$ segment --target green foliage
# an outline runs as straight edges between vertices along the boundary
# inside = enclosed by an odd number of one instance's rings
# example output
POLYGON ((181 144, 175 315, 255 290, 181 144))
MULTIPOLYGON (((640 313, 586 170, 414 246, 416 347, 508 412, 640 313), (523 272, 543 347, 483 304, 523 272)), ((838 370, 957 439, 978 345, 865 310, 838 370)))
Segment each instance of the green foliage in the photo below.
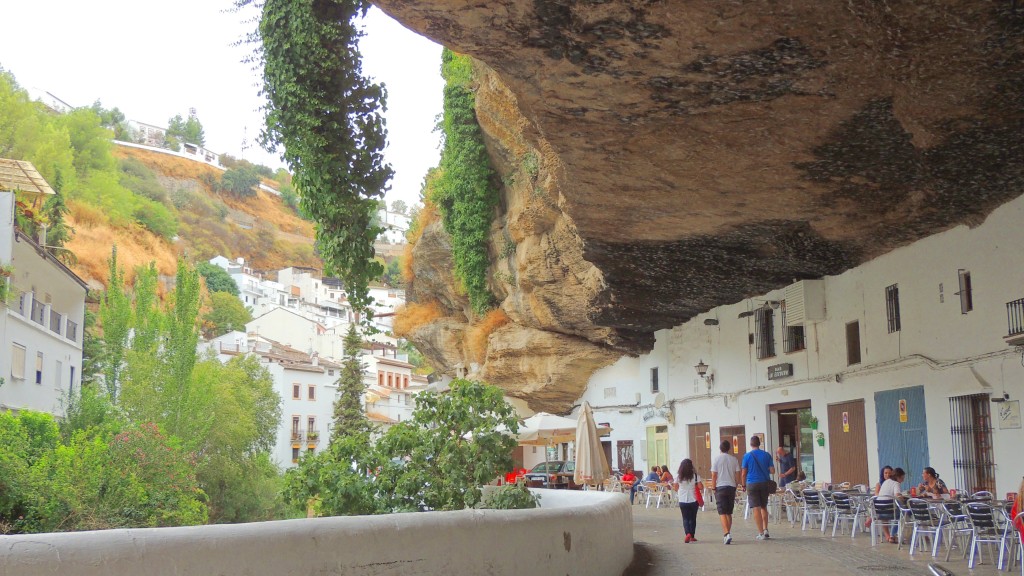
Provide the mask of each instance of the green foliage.
POLYGON ((252 197, 256 196, 256 188, 260 182, 260 176, 254 167, 248 166, 249 167, 230 168, 222 174, 219 189, 241 197, 252 197))
POLYGON ((161 184, 152 170, 139 160, 133 157, 128 157, 120 160, 119 164, 120 174, 120 184, 137 195, 143 196, 155 201, 165 204, 169 202, 169 194, 166 188, 161 184))
POLYGON ((298 510, 309 510, 318 515, 366 515, 392 512, 388 507, 389 499, 379 497, 378 488, 371 472, 382 469, 384 464, 379 453, 374 449, 368 432, 333 438, 328 450, 312 456, 307 455, 300 462, 299 466, 288 471, 285 476, 284 499, 298 510))
POLYGON ((236 282, 224 268, 207 262, 201 262, 196 265, 196 271, 204 278, 207 288, 211 292, 225 292, 237 297, 240 293, 236 282))
POLYGON ((250 311, 237 296, 233 296, 227 292, 212 292, 210 296, 210 309, 203 317, 204 333, 209 339, 236 330, 244 330, 246 324, 252 320, 252 315, 250 311))
POLYGON ((188 143, 200 146, 205 146, 205 138, 204 131, 200 122, 194 115, 190 115, 187 119, 183 119, 181 115, 179 114, 168 120, 168 125, 165 134, 165 146, 175 150, 180 150, 180 146, 174 147, 179 143, 188 143))
POLYGON ((116 167, 116 163, 111 153, 112 145, 111 141, 112 133, 101 126, 99 117, 89 108, 77 108, 56 118, 58 125, 66 127, 74 154, 74 166, 79 175, 83 177, 94 171, 113 172, 116 167))
POLYGON ((354 324, 351 324, 344 340, 344 359, 338 382, 338 395, 334 403, 333 412, 332 443, 346 437, 370 432, 372 428, 362 407, 362 398, 366 388, 363 378, 363 365, 360 359, 362 340, 354 324))
POLYGON ((302 191, 302 206, 317 224, 318 249, 328 273, 342 278, 352 305, 369 318, 368 284, 381 276, 381 265, 373 260, 373 243, 381 231, 371 220, 394 172, 382 159, 387 136, 382 113, 387 94, 383 85, 375 84, 362 75, 358 40, 362 34, 356 20, 365 15, 371 4, 363 0, 269 0, 264 3, 258 33, 262 54, 267 127, 261 138, 265 145, 283 144, 284 157, 294 172, 294 185, 302 191))
POLYGON ((443 53, 442 73, 445 78, 443 122, 444 146, 441 161, 441 174, 433 189, 432 199, 441 212, 445 229, 452 238, 452 253, 456 276, 462 281, 474 310, 480 315, 493 306, 494 298, 487 285, 487 273, 490 262, 488 251, 490 228, 498 201, 497 188, 493 182, 495 178, 475 113, 475 97, 470 88, 471 64, 468 57, 459 56, 446 49, 443 53))
POLYGON ((408 210, 408 206, 403 200, 399 199, 392 202, 391 211, 400 214, 406 214, 408 210))
POLYGON ((541 496, 530 491, 524 483, 518 483, 508 484, 498 487, 485 496, 481 504, 481 508, 492 509, 527 509, 538 508, 541 496))
POLYGON ((115 244, 108 262, 108 277, 107 288, 102 297, 99 314, 103 329, 102 341, 104 354, 103 373, 106 391, 112 402, 117 403, 118 392, 131 323, 131 305, 124 288, 124 273, 117 263, 117 248, 115 244))
POLYGON ((125 115, 116 106, 112 109, 104 109, 100 100, 96 100, 90 108, 96 114, 100 121, 101 126, 106 129, 112 131, 114 139, 122 141, 130 141, 129 128, 125 115))
POLYGON ((400 504, 407 505, 415 501, 433 510, 456 510, 475 506, 481 499, 480 487, 512 467, 511 453, 517 442, 501 430, 518 431, 518 423, 514 409, 505 402, 501 389, 480 382, 458 379, 452 382, 448 393, 424 392, 418 395, 412 419, 392 426, 377 444, 386 456, 408 459, 404 465, 395 469, 392 477, 383 482, 382 491, 390 491, 400 504))
POLYGON ((402 274, 401 269, 401 264, 398 258, 393 258, 389 261, 388 261, 381 279, 387 286, 395 287, 399 287, 403 286, 402 274))

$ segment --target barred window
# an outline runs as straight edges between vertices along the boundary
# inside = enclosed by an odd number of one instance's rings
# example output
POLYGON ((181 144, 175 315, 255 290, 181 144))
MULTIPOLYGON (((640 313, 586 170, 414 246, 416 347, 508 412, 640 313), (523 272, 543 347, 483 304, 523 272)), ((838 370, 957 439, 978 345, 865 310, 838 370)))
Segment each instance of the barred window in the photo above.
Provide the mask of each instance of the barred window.
POLYGON ((804 329, 804 325, 790 326, 787 325, 786 316, 786 304, 784 300, 781 304, 781 321, 783 328, 783 340, 784 352, 788 353, 800 351, 806 348, 804 329))
POLYGON ((992 447, 992 430, 990 406, 990 398, 988 394, 976 394, 949 398, 953 455, 953 467, 956 485, 972 492, 983 491, 995 492, 995 466, 992 447))
POLYGON ((775 356, 774 339, 774 334, 773 311, 770 307, 763 307, 755 310, 755 339, 756 349, 758 360, 775 356))
POLYGON ((901 328, 898 284, 893 284, 885 289, 888 333, 900 332, 901 328))

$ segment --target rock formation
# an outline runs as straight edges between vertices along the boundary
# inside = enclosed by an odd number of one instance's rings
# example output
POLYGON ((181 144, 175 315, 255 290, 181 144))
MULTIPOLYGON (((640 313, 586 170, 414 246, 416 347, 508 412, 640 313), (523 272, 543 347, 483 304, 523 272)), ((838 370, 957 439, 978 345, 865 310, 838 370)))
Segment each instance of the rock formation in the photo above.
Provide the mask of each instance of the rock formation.
MULTIPOLYGON (((430 358, 451 369, 456 358, 478 375, 530 401, 532 408, 567 410, 594 369, 651 348, 654 331, 681 323, 702 311, 807 278, 835 274, 905 244, 961 223, 978 223, 995 207, 1024 191, 1024 9, 1015 2, 954 0, 895 3, 867 0, 840 3, 811 0, 595 1, 543 0, 472 3, 456 0, 381 0, 376 4, 407 26, 481 62, 476 107, 494 162, 507 184, 492 239, 492 286, 511 322, 491 335, 486 357, 474 367, 457 339, 470 318, 454 287, 417 279, 410 297, 443 301, 448 317, 442 322, 449 346, 428 346, 430 358)), ((413 340, 422 345, 442 338, 420 333, 413 340)), ((444 241, 436 238, 416 247, 421 252, 444 241)))

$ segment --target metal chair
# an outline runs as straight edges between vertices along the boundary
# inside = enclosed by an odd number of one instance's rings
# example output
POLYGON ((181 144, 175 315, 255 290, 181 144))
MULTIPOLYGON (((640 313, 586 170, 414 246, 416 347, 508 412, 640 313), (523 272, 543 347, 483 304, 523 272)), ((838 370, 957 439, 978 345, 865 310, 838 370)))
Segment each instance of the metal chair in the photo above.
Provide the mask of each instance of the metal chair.
POLYGON ((650 482, 651 483, 647 483, 645 508, 649 508, 652 498, 656 503, 656 508, 659 508, 664 501, 667 505, 670 501, 671 496, 667 489, 667 485, 663 484, 650 482))
POLYGON ((989 503, 971 502, 966 505, 968 515, 973 531, 969 555, 969 569, 973 569, 976 555, 981 556, 980 544, 998 544, 1000 553, 997 564, 997 569, 1001 569, 1002 562, 1008 542, 1011 529, 1011 524, 1006 517, 1005 511, 1000 507, 993 508, 989 503), (997 521, 996 513, 1000 515, 1005 521, 1001 522, 997 521))
POLYGON ((787 486, 786 490, 782 497, 782 505, 786 511, 786 515, 792 526, 794 526, 800 512, 802 506, 802 502, 799 495, 787 486))
POLYGON ((822 503, 822 507, 825 512, 821 528, 822 533, 825 533, 825 529, 828 522, 835 512, 835 506, 834 493, 831 491, 822 491, 820 492, 822 503))
POLYGON ((936 556, 944 527, 943 517, 937 514, 926 501, 916 498, 911 498, 908 503, 912 515, 913 529, 910 545, 910 553, 912 557, 925 537, 931 538, 932 557, 936 556), (918 541, 919 536, 923 539, 918 541))
POLYGON ((978 491, 970 495, 969 499, 973 501, 992 501, 995 499, 993 494, 989 491, 978 491))
POLYGON ((898 530, 900 526, 899 511, 894 498, 883 496, 877 496, 868 499, 868 510, 872 520, 870 528, 871 542, 872 546, 876 545, 877 541, 877 534, 885 527, 898 530))
MULTIPOLYGON (((832 538, 834 537, 841 522, 850 521, 851 531, 851 538, 855 537, 861 512, 860 503, 852 498, 850 495, 842 492, 837 492, 832 495, 834 501, 832 538)), ((845 533, 845 525, 842 533, 845 533)))
POLYGON ((954 547, 959 547, 962 551, 962 557, 966 558, 970 540, 973 535, 973 529, 961 502, 954 500, 941 502, 940 512, 944 518, 944 523, 949 532, 949 543, 945 560, 948 561, 954 547))
POLYGON ((1021 531, 1020 526, 1024 524, 1024 511, 1017 514, 1011 521, 1011 528, 1015 535, 1015 539, 1016 548, 1011 543, 1011 550, 1013 554, 1007 565, 1008 570, 1013 567, 1013 562, 1020 561, 1021 565, 1021 574, 1024 576, 1024 532, 1021 531))
POLYGON ((816 517, 823 527, 826 520, 826 511, 822 504, 820 493, 812 489, 807 489, 802 492, 803 499, 802 518, 802 530, 806 530, 809 520, 812 525, 816 517))
POLYGON ((912 522, 913 515, 911 509, 902 499, 896 498, 895 503, 899 513, 899 523, 897 536, 898 542, 898 550, 902 550, 903 536, 905 527, 912 522))

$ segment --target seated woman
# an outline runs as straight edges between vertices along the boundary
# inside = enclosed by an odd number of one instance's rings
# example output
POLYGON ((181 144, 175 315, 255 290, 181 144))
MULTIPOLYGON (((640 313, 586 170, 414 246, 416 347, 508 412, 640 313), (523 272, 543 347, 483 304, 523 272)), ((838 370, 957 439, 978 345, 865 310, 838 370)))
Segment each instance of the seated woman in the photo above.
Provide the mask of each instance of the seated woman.
POLYGON ((662 464, 661 469, 661 473, 659 481, 662 483, 670 484, 674 482, 673 476, 666 466, 662 464))
POLYGON ((933 498, 938 499, 944 494, 948 494, 949 490, 943 481, 939 477, 934 468, 930 467, 924 467, 922 474, 923 482, 916 487, 917 496, 921 498, 933 498))
MULTIPOLYGON (((906 476, 905 471, 901 468, 897 467, 891 473, 884 483, 879 487, 878 496, 883 497, 887 497, 895 499, 903 497, 900 485, 906 476)), ((889 543, 897 543, 898 541, 896 536, 890 534, 888 526, 882 525, 883 536, 889 543)))
POLYGON ((880 479, 878 484, 876 484, 875 490, 875 494, 878 495, 881 488, 885 481, 889 479, 893 471, 892 467, 888 465, 883 467, 880 475, 880 479))

